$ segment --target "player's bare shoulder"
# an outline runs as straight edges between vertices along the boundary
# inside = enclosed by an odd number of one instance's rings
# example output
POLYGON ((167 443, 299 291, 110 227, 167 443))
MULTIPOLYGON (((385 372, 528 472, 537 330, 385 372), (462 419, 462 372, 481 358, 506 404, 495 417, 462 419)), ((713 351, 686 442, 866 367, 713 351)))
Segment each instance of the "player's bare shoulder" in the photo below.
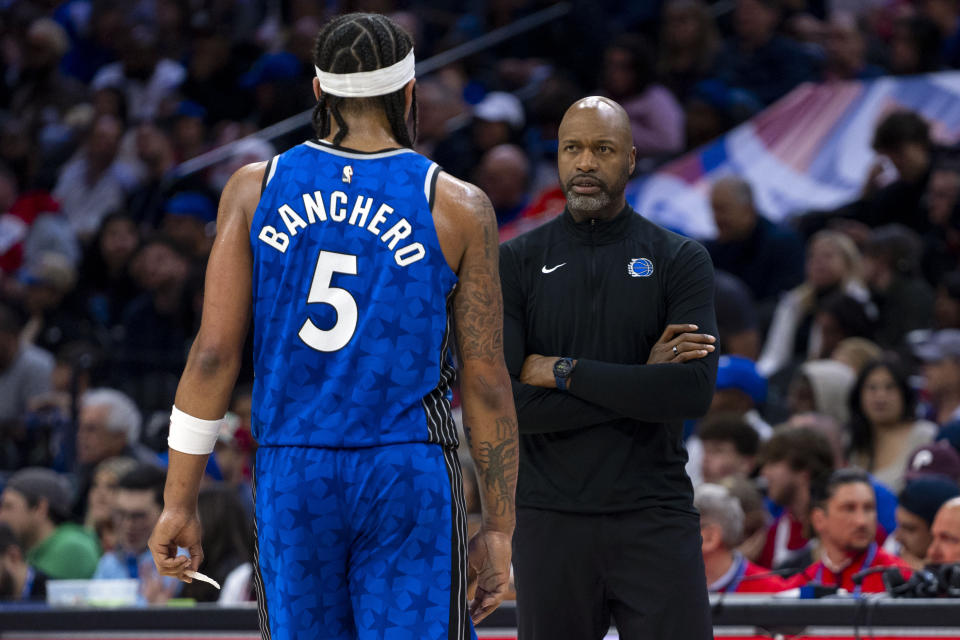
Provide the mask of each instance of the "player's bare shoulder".
POLYGON ((490 200, 481 189, 470 183, 444 172, 439 175, 437 182, 434 210, 434 218, 441 246, 453 271, 459 271, 460 259, 470 244, 480 242, 495 249, 497 245, 497 234, 496 217, 490 200))
POLYGON ((221 197, 220 210, 218 214, 218 223, 222 225, 236 215, 242 214, 248 230, 251 224, 253 216, 259 202, 264 183, 268 162, 264 161, 245 165, 238 169, 230 178, 225 186, 221 197), (228 216, 228 220, 223 220, 222 216, 228 216))

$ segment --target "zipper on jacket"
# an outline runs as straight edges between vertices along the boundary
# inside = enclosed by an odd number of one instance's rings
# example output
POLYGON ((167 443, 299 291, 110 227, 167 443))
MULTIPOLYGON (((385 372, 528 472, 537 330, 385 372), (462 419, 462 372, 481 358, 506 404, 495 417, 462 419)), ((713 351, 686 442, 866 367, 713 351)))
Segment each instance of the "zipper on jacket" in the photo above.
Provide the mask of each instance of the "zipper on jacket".
POLYGON ((591 304, 592 314, 591 316, 592 322, 596 322, 598 310, 598 284, 596 281, 596 247, 595 236, 597 219, 593 218, 590 224, 590 239, 591 247, 590 270, 591 304))

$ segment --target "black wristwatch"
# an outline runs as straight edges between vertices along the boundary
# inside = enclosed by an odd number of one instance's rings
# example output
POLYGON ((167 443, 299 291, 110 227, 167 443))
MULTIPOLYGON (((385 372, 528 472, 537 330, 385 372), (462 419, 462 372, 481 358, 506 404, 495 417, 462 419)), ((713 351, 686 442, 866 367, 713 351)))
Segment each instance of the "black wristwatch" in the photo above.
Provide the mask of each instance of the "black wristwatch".
POLYGON ((561 357, 554 363, 553 370, 558 390, 567 391, 567 381, 572 374, 574 369, 574 362, 572 358, 566 357, 561 357))

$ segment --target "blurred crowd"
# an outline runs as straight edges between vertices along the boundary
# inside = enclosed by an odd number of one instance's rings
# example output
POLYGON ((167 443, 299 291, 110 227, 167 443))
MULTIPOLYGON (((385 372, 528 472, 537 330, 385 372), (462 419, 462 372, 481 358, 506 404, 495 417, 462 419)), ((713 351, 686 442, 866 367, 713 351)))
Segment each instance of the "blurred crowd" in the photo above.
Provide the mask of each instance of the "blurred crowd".
MULTIPOLYGON (((245 163, 265 160, 312 135, 302 127, 270 139, 243 139, 227 159, 203 164, 203 154, 312 107, 313 38, 335 11, 371 10, 389 14, 413 33, 420 60, 512 23, 550 3, 516 0, 461 4, 447 0, 346 2, 225 0, 0 0, 0 488, 0 599, 43 599, 47 578, 137 578, 141 602, 158 603, 176 597, 235 602, 250 600, 252 532, 249 352, 200 497, 207 573, 225 585, 220 594, 204 584, 182 585, 157 577, 145 543, 161 509, 167 423, 177 381, 199 321, 205 263, 216 232, 217 198, 230 174, 245 163)), ((928 124, 911 112, 888 114, 869 135, 878 159, 858 200, 833 211, 798 211, 788 224, 774 224, 756 207, 749 184, 732 175, 714 183, 709 196, 718 234, 705 241, 717 268, 717 310, 723 354, 711 413, 686 428, 690 475, 698 489, 708 581, 715 585, 740 557, 766 569, 803 570, 851 526, 911 566, 960 560, 960 489, 960 152, 936 146, 928 124), (874 506, 853 525, 831 521, 830 501, 864 479, 846 467, 865 471, 874 506)), ((717 137, 802 84, 950 70, 960 64, 960 0, 668 0, 637 3, 574 0, 570 13, 546 26, 452 63, 418 80, 419 149, 455 176, 476 182, 491 198, 505 240, 555 215, 564 207, 556 173, 557 127, 566 108, 582 95, 598 93, 617 99, 630 115, 640 174, 717 137)), ((468 504, 480 510, 467 463, 468 504)))

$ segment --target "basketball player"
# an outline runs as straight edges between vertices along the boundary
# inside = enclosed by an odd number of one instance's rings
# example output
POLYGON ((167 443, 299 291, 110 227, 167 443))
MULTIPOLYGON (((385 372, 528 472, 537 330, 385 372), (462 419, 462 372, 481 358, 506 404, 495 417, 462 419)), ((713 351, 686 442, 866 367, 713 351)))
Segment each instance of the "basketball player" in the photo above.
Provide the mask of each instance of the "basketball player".
POLYGON ((331 20, 318 35, 315 50, 318 137, 263 163, 241 168, 226 185, 219 209, 218 234, 208 267, 202 323, 177 392, 170 428, 170 460, 164 511, 149 544, 161 573, 187 579, 186 571, 201 568, 200 527, 196 514, 197 489, 236 378, 249 316, 253 316, 255 372, 252 429, 259 446, 255 466, 256 580, 263 638, 332 639, 365 638, 475 639, 472 625, 498 606, 508 585, 517 465, 516 417, 502 351, 502 315, 495 216, 486 196, 474 186, 455 179, 415 152, 405 119, 415 109, 413 44, 408 34, 382 15, 350 14, 331 20), (457 433, 450 411, 451 346, 457 340, 465 429, 482 488, 483 528, 467 545, 457 433), (467 603, 467 566, 479 581, 474 601, 467 603), (190 550, 190 558, 176 557, 177 546, 190 550))

